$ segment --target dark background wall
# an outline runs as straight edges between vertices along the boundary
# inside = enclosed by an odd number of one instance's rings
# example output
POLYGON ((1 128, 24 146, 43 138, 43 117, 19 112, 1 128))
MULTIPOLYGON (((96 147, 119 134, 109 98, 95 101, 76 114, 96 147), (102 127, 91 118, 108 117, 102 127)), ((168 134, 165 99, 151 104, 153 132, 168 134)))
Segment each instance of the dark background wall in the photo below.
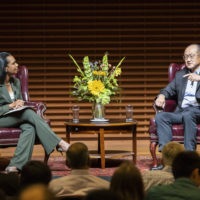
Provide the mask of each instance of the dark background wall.
POLYGON ((56 133, 61 135, 65 133, 64 121, 72 118, 71 106, 76 103, 81 107, 80 114, 80 118, 91 118, 92 104, 87 102, 77 102, 74 97, 69 96, 73 83, 72 82, 75 73, 77 75, 76 68, 68 56, 69 53, 73 55, 80 65, 84 56, 88 55, 92 61, 101 59, 105 51, 109 52, 109 60, 111 64, 116 65, 123 56, 127 56, 122 66, 122 74, 119 79, 120 86, 122 89, 120 96, 120 102, 112 101, 106 107, 106 117, 111 119, 114 118, 125 118, 125 105, 132 104, 134 108, 134 118, 138 120, 138 133, 147 134, 148 128, 149 120, 154 114, 152 107, 152 103, 154 98, 161 88, 167 84, 167 70, 169 63, 174 62, 183 63, 182 57, 185 47, 192 43, 199 43, 200 35, 200 2, 197 0, 183 1, 177 0, 135 0, 131 1, 121 0, 82 1, 70 0, 22 0, 10 1, 8 0, 0 3, 0 51, 7 51, 12 53, 20 64, 26 64, 29 70, 29 84, 31 100, 36 101, 44 101, 47 105, 46 117, 51 119, 53 128, 56 133))

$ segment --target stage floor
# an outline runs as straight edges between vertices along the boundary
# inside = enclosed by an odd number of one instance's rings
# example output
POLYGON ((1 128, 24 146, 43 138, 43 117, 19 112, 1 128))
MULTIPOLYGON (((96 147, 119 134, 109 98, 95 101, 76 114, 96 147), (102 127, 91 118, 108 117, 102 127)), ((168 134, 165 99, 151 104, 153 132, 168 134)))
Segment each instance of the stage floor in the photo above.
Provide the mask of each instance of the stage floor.
MULTIPOLYGON (((113 140, 111 141, 105 141, 105 148, 106 150, 110 150, 131 151, 131 140, 113 140)), ((149 148, 149 140, 137 140, 137 155, 150 155, 149 148)), ((14 153, 15 149, 15 147, 11 147, 11 148, 0 149, 0 156, 3 157, 12 157, 14 153)), ((41 145, 35 145, 34 147, 33 156, 42 156, 44 155, 44 151, 41 145)), ((88 146, 89 150, 93 151, 97 150, 97 141, 87 141, 83 140, 85 141, 79 141, 84 143, 88 146)), ((55 151, 50 155, 53 156, 62 156, 59 152, 55 151)), ((70 143, 79 142, 77 141, 73 141, 70 143)), ((158 155, 160 154, 158 151, 158 155)))
MULTIPOLYGON (((100 164, 96 164, 95 157, 91 157, 92 159, 91 166, 91 170, 92 174, 100 176, 112 176, 113 173, 118 165, 124 160, 132 160, 132 156, 125 157, 120 156, 116 157, 112 157, 116 159, 106 159, 106 169, 101 169, 100 164)), ((150 169, 151 168, 153 163, 152 162, 151 156, 149 150, 149 140, 139 139, 141 140, 137 140, 137 167, 143 172, 150 169)), ((53 177, 66 175, 70 173, 70 170, 66 167, 65 162, 65 154, 62 155, 62 154, 56 151, 54 151, 51 155, 48 164, 52 170, 53 177)), ((113 140, 111 141, 105 141, 105 149, 109 151, 109 150, 122 151, 131 151, 131 141, 129 140, 113 140)), ((9 159, 13 156, 15 149, 16 148, 7 148, 3 149, 0 149, 0 171, 5 169, 5 168, 9 163, 9 159)), ((41 145, 35 145, 32 157, 32 159, 36 160, 40 160, 42 161, 44 157, 44 151, 41 145)), ((82 141, 84 143, 88 146, 89 150, 94 151, 97 149, 97 142, 95 141, 85 141, 86 140, 82 141)), ((160 160, 161 155, 158 151, 157 155, 160 160)), ((200 146, 199 145, 197 149, 200 153, 200 146)), ((74 143, 75 141, 71 142, 74 143)))
MULTIPOLYGON (((120 151, 131 151, 131 147, 132 143, 131 140, 115 140, 109 141, 111 140, 106 140, 105 143, 105 149, 109 151, 109 150, 120 151)), ((137 155, 140 156, 150 156, 149 145, 150 144, 149 140, 145 139, 138 139, 137 142, 137 155)), ((12 157, 14 153, 15 149, 15 147, 10 147, 12 148, 0 148, 0 157, 12 157)), ((97 149, 97 141, 95 140, 89 141, 83 140, 85 141, 78 140, 81 142, 85 143, 88 147, 90 151, 96 151, 97 149)), ((33 156, 42 156, 44 155, 44 151, 42 146, 40 145, 35 145, 34 147, 33 156)), ((64 156, 64 154, 62 155, 59 152, 55 151, 50 155, 56 157, 58 156, 64 156)), ((197 151, 200 152, 200 145, 197 146, 197 151)), ((157 150, 157 155, 160 156, 160 154, 157 150)), ((73 141, 70 143, 79 142, 77 141, 73 141)))

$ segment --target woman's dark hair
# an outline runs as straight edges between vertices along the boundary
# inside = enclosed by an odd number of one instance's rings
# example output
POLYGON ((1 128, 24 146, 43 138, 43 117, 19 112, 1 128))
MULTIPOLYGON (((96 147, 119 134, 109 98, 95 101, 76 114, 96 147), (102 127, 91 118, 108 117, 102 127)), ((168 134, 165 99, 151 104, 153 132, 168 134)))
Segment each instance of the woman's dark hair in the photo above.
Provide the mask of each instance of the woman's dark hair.
POLYGON ((103 200, 101 199, 106 200, 120 200, 120 198, 114 193, 107 189, 95 189, 97 190, 92 190, 89 192, 87 194, 83 199, 84 200, 103 200))
POLYGON ((115 172, 111 179, 110 190, 118 195, 120 198, 122 200, 126 199, 127 200, 133 200, 131 199, 138 200, 143 200, 144 198, 144 187, 143 182, 140 171, 138 169, 132 162, 125 162, 120 165, 120 166, 115 172))
POLYGON ((1 52, 0 55, 0 83, 3 84, 5 80, 6 76, 6 72, 5 68, 7 67, 8 63, 7 57, 10 56, 11 56, 11 54, 7 52, 1 52))

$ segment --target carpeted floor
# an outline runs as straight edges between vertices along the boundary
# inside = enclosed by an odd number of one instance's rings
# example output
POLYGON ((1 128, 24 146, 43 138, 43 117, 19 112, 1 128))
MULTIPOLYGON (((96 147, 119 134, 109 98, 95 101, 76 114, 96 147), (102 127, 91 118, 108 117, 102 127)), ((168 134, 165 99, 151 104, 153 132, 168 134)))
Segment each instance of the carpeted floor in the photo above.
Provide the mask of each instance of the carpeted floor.
MULTIPOLYGON (((100 176, 112 176, 117 167, 125 160, 127 160, 131 161, 132 159, 132 157, 131 156, 127 156, 122 159, 106 159, 106 167, 105 169, 101 169, 99 160, 97 159, 91 159, 91 166, 90 171, 93 175, 100 176)), ((55 176, 63 176, 68 174, 72 171, 65 165, 65 158, 63 157, 53 157, 49 160, 48 164, 52 171, 54 177, 55 176)), ((137 161, 137 166, 140 170, 142 172, 149 170, 152 166, 152 160, 150 156, 138 156, 137 161)))
MULTIPOLYGON (((91 165, 90 172, 94 175, 102 177, 111 177, 118 166, 125 160, 131 161, 132 160, 132 156, 128 156, 118 159, 106 159, 106 167, 105 169, 101 169, 99 160, 94 158, 91 159, 91 165)), ((51 168, 53 177, 55 177, 67 175, 71 172, 70 168, 68 168, 65 164, 65 158, 64 156, 52 157, 54 156, 50 157, 50 158, 48 162, 49 167, 51 168)), ((152 160, 150 156, 140 155, 141 156, 137 156, 137 163, 136 165, 140 170, 142 172, 149 170, 152 166, 152 160)), ((8 164, 10 158, 1 158, 0 161, 0 170, 3 171, 8 164)), ((32 157, 32 160, 43 160, 43 157, 38 157, 34 156, 36 157, 32 157)))
MULTIPOLYGON (((87 145, 90 152, 93 156, 91 160, 91 166, 90 170, 92 174, 99 176, 112 176, 114 172, 123 160, 132 160, 132 156, 127 156, 126 153, 131 151, 131 140, 116 140, 114 141, 106 140, 105 144, 106 154, 111 153, 113 159, 106 159, 106 168, 101 170, 100 163, 95 157, 97 146, 96 148, 97 142, 92 140, 86 140, 82 141, 87 145), (122 155, 117 153, 124 153, 122 155)), ((152 161, 151 156, 149 150, 149 140, 137 140, 137 166, 141 172, 148 170, 152 167, 152 161)), ((65 154, 61 155, 59 152, 55 151, 51 154, 48 164, 52 171, 54 177, 59 176, 63 176, 68 174, 71 172, 70 169, 66 167, 65 162, 65 154)), ((0 171, 3 171, 9 163, 9 161, 14 154, 16 148, 2 148, 0 152, 0 171)), ((35 145, 34 148, 32 160, 43 160, 44 156, 44 148, 40 145, 35 145)), ((161 156, 157 152, 157 157, 161 156)))

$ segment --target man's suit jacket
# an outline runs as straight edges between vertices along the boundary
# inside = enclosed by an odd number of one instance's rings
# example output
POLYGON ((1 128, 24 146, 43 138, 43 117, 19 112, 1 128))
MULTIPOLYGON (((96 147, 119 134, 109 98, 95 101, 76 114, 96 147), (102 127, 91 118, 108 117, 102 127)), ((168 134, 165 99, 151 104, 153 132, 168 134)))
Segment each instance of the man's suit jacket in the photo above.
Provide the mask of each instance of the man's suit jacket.
MULTIPOLYGON (((8 92, 7 88, 5 84, 0 84, 0 117, 5 113, 9 111, 9 104, 13 103, 12 102, 12 101, 8 92)), ((19 79, 15 78, 11 78, 10 82, 12 87, 15 98, 15 100, 21 99, 22 101, 21 87, 19 79)))
MULTIPOLYGON (((184 69, 177 72, 173 81, 168 84, 167 87, 161 90, 160 93, 164 95, 166 99, 174 99, 176 100, 178 105, 177 106, 176 110, 177 110, 181 109, 181 105, 184 97, 185 91, 187 85, 188 77, 183 77, 185 74, 190 73, 188 69, 186 68, 184 68, 184 69)), ((195 95, 198 102, 199 104, 200 102, 200 82, 198 82, 197 87, 196 93, 195 95)))

